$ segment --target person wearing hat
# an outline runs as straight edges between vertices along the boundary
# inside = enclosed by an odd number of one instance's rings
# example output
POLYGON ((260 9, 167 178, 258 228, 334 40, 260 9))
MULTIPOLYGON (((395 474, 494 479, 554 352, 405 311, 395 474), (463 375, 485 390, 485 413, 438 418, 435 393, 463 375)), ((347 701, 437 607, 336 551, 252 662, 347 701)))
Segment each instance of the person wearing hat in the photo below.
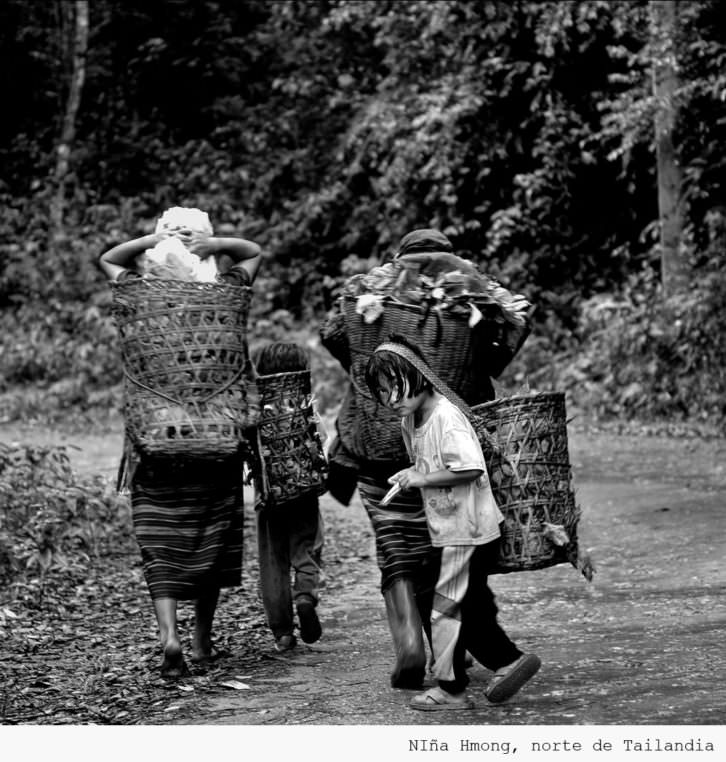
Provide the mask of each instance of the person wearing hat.
MULTIPOLYGON (((357 487, 375 535, 377 561, 381 574, 380 587, 385 603, 389 626, 396 654, 396 661, 390 676, 392 687, 405 689, 421 687, 426 671, 425 635, 430 638, 430 619, 437 571, 421 495, 417 489, 396 494, 387 504, 382 501, 391 486, 388 481, 391 474, 409 466, 410 462, 401 437, 396 437, 398 444, 382 457, 370 458, 370 450, 358 435, 357 416, 362 415, 355 386, 352 382, 346 392, 337 421, 337 434, 329 450, 328 490, 343 505, 348 505, 357 487)), ((454 254, 451 241, 437 229, 421 228, 407 233, 400 241, 394 258, 426 275, 434 276, 439 272, 456 269, 462 272, 476 271, 472 264, 454 254)), ((488 375, 484 375, 477 387, 481 397, 471 404, 493 398, 494 392, 488 375)), ((324 346, 331 330, 340 325, 340 315, 332 314, 321 330, 324 346)), ((350 354, 342 344, 334 353, 346 370, 350 371, 350 354)))

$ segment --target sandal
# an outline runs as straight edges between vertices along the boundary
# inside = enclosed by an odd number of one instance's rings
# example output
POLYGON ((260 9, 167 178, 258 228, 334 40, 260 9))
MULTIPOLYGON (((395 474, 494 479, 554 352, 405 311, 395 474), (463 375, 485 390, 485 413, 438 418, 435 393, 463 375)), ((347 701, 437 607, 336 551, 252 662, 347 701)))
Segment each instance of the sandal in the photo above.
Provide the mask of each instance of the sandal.
POLYGON ((514 695, 539 670, 541 663, 539 657, 534 654, 523 654, 513 663, 497 670, 488 685, 485 694, 489 702, 498 703, 504 701, 514 695))
POLYGON ((414 696, 409 705, 413 709, 424 711, 443 711, 469 709, 473 709, 473 703, 467 696, 465 692, 458 694, 451 694, 443 690, 440 687, 436 686, 424 692, 414 696))

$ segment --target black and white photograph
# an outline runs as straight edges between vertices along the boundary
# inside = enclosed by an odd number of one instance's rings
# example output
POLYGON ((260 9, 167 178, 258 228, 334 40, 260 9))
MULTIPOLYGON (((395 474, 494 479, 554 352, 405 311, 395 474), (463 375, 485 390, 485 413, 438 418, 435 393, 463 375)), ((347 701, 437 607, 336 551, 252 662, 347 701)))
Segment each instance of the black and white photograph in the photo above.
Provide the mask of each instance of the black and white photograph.
POLYGON ((423 754, 532 759, 714 759, 726 750, 726 9, 721 0, 0 0, 0 73, 4 105, 0 128, 0 746, 25 759, 169 755, 195 761, 219 745, 269 757, 399 759, 423 754))

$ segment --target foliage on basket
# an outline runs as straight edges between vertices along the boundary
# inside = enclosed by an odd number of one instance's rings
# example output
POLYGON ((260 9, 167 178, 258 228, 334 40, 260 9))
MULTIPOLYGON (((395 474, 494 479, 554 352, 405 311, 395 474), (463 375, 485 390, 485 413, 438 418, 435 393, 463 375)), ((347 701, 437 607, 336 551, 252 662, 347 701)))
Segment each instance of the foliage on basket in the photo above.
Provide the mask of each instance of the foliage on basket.
POLYGON ((455 314, 466 316, 471 328, 485 318, 502 320, 520 326, 524 325, 531 305, 524 296, 513 294, 494 280, 479 272, 469 263, 452 256, 449 263, 450 268, 434 274, 421 273, 417 265, 406 262, 404 258, 373 268, 369 273, 352 276, 345 284, 341 294, 357 298, 357 309, 366 322, 374 322, 383 311, 383 297, 389 297, 407 304, 419 305, 429 303, 436 309, 447 310, 455 314))

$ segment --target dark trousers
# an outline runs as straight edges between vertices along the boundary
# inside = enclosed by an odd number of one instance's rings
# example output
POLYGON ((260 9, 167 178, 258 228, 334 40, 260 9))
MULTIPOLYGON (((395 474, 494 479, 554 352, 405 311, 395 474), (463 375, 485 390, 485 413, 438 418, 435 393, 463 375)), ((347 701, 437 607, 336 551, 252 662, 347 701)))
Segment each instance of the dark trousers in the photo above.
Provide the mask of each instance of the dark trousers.
POLYGON ((262 508, 257 511, 257 530, 261 595, 269 626, 275 638, 293 633, 293 603, 305 599, 317 604, 323 534, 317 495, 313 494, 272 508, 262 508), (291 570, 295 579, 291 581, 291 570))
MULTIPOLYGON (((488 570, 492 568, 498 556, 500 540, 477 547, 470 560, 469 581, 466 593, 461 605, 461 628, 454 654, 453 664, 455 677, 453 681, 439 681, 440 688, 450 693, 459 693, 465 689, 469 682, 465 666, 465 654, 467 650, 479 663, 493 671, 514 662, 522 653, 510 639, 497 620, 498 610, 494 595, 488 585, 488 570)), ((437 548, 439 563, 441 550, 437 548)))

